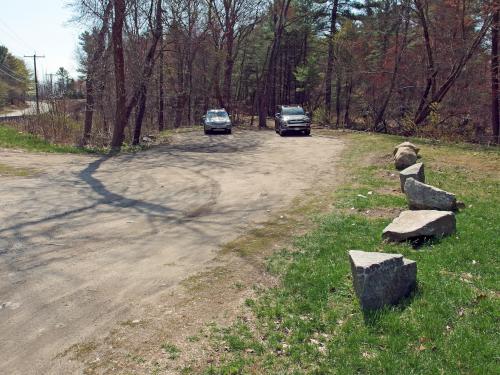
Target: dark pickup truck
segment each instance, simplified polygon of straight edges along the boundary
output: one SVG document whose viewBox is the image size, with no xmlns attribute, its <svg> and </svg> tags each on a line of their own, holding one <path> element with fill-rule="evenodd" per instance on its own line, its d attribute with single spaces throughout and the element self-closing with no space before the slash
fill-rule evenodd
<svg viewBox="0 0 500 375">
<path fill-rule="evenodd" d="M 289 106 L 281 105 L 277 107 L 277 111 L 275 115 L 275 131 L 282 136 L 289 132 L 301 132 L 306 135 L 310 135 L 311 124 L 311 120 L 309 114 L 305 112 L 303 108 L 299 106 Z"/>
</svg>

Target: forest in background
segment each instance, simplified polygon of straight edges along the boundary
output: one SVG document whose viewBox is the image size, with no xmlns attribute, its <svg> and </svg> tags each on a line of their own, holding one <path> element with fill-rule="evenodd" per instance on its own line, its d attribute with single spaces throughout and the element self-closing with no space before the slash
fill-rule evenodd
<svg viewBox="0 0 500 375">
<path fill-rule="evenodd" d="M 300 104 L 313 114 L 315 124 L 322 126 L 487 143 L 498 143 L 498 43 L 499 3 L 494 0 L 177 0 L 72 0 L 73 21 L 88 30 L 80 35 L 78 55 L 81 77 L 84 82 L 85 106 L 68 129 L 78 129 L 75 141 L 81 145 L 107 145 L 117 150 L 125 143 L 140 144 L 142 134 L 151 134 L 165 129 L 199 124 L 202 115 L 210 107 L 224 107 L 232 114 L 234 121 L 264 127 L 278 104 Z M 40 121 L 31 125 L 32 132 L 44 122 Z M 44 121 L 55 121 L 45 116 Z"/>
</svg>

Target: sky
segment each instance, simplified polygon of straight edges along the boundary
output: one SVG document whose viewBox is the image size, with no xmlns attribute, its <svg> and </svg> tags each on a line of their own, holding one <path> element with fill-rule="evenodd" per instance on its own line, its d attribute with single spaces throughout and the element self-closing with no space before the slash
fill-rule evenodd
<svg viewBox="0 0 500 375">
<path fill-rule="evenodd" d="M 68 22 L 72 16 L 72 11 L 67 5 L 69 0 L 0 0 L 0 45 L 6 46 L 12 54 L 25 60 L 29 69 L 33 70 L 33 58 L 23 58 L 24 55 L 42 55 L 46 56 L 37 60 L 37 72 L 40 80 L 50 73 L 54 73 L 61 66 L 68 70 L 73 78 L 77 77 L 76 51 L 80 32 L 76 25 Z"/>
</svg>

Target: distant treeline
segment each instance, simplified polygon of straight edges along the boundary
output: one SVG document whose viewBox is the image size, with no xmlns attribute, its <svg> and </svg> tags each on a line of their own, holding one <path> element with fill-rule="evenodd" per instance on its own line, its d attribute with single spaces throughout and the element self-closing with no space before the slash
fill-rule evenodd
<svg viewBox="0 0 500 375">
<path fill-rule="evenodd" d="M 255 116 L 260 126 L 266 126 L 266 117 L 272 116 L 278 104 L 301 104 L 314 113 L 315 122 L 323 125 L 411 135 L 421 135 L 480 141 L 498 141 L 498 1 L 480 0 L 321 0 L 97 0 L 89 1 L 73 0 L 74 20 L 89 28 L 80 38 L 80 71 L 85 80 L 87 107 L 82 143 L 90 142 L 94 133 L 107 134 L 113 147 L 119 148 L 124 140 L 139 142 L 143 127 L 156 130 L 198 123 L 203 112 L 209 107 L 224 107 L 234 115 Z"/>
</svg>

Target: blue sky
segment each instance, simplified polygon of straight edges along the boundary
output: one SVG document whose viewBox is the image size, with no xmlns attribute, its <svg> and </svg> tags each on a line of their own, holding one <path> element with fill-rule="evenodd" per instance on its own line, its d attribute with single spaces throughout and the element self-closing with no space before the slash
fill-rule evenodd
<svg viewBox="0 0 500 375">
<path fill-rule="evenodd" d="M 72 16 L 72 10 L 67 6 L 68 0 L 0 0 L 0 44 L 6 46 L 12 54 L 18 57 L 25 55 L 32 55 L 35 50 L 37 54 L 45 55 L 45 58 L 37 60 L 37 71 L 41 79 L 48 73 L 54 73 L 61 66 L 65 67 L 73 77 L 77 77 L 76 51 L 79 31 L 76 25 L 68 22 Z M 33 66 L 32 59 L 25 59 L 29 68 Z"/>
</svg>

